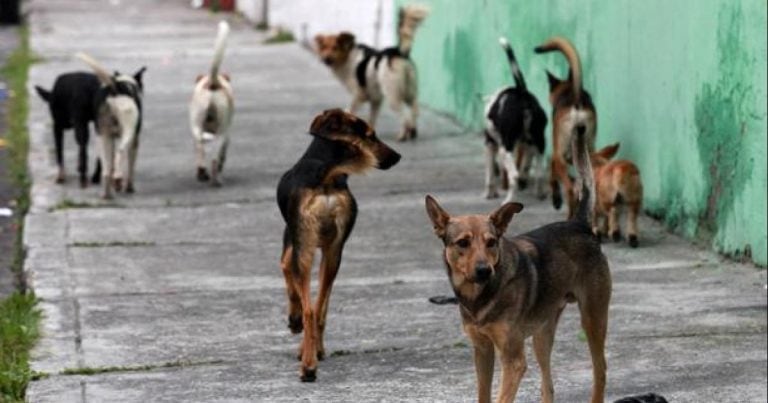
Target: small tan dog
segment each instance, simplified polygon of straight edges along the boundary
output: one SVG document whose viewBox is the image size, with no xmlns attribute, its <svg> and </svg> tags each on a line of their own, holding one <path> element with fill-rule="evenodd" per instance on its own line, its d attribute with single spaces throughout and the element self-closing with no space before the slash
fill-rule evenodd
<svg viewBox="0 0 768 403">
<path fill-rule="evenodd" d="M 594 171 L 597 197 L 594 216 L 593 231 L 599 237 L 609 234 L 616 243 L 621 239 L 619 216 L 623 206 L 627 206 L 626 226 L 629 244 L 632 248 L 639 246 L 638 238 L 637 219 L 642 206 L 643 190 L 639 168 L 629 160 L 617 160 L 611 161 L 619 149 L 619 142 L 612 145 L 607 146 L 592 154 L 591 159 Z"/>
<path fill-rule="evenodd" d="M 225 74 L 220 74 L 219 69 L 223 59 L 229 28 L 228 22 L 222 21 L 219 24 L 217 37 L 215 42 L 213 63 L 209 74 L 198 76 L 189 107 L 191 131 L 195 141 L 197 173 L 197 179 L 202 182 L 210 181 L 212 186 L 221 186 L 219 176 L 224 166 L 229 139 L 228 130 L 232 120 L 234 109 L 233 94 L 229 76 Z M 206 154 L 210 154 L 210 177 L 206 168 L 207 163 Z"/>
<path fill-rule="evenodd" d="M 418 105 L 417 100 L 418 89 L 415 65 L 409 57 L 417 27 L 427 16 L 428 10 L 422 6 L 411 5 L 400 8 L 398 28 L 398 46 L 379 50 L 360 44 L 356 44 L 355 36 L 348 32 L 342 32 L 337 35 L 315 35 L 316 51 L 321 59 L 332 71 L 353 96 L 349 111 L 355 115 L 364 102 L 370 102 L 370 116 L 367 123 L 375 127 L 381 105 L 385 98 L 392 109 L 400 118 L 403 127 L 396 140 L 403 141 L 417 138 Z"/>
<path fill-rule="evenodd" d="M 611 287 L 611 277 L 609 267 L 599 242 L 591 231 L 591 214 L 593 210 L 594 187 L 585 131 L 575 133 L 574 158 L 582 185 L 576 212 L 570 220 L 547 225 L 515 237 L 504 237 L 508 224 L 514 215 L 522 210 L 522 204 L 511 202 L 503 205 L 489 215 L 450 216 L 431 196 L 426 196 L 426 208 L 436 234 L 444 243 L 443 257 L 450 281 L 458 302 L 464 330 L 473 343 L 479 403 L 490 403 L 495 351 L 500 356 L 503 373 L 497 402 L 513 402 L 527 366 L 524 349 L 525 339 L 532 336 L 535 356 L 541 369 L 541 386 L 542 402 L 553 402 L 554 390 L 550 369 L 550 357 L 559 318 L 567 303 L 577 302 L 581 315 L 581 324 L 587 337 L 593 369 L 592 403 L 603 403 L 606 378 L 605 345 Z"/>
<path fill-rule="evenodd" d="M 565 80 L 560 80 L 552 74 L 547 72 L 550 90 L 550 101 L 553 111 L 552 131 L 553 135 L 553 150 L 550 174 L 550 182 L 553 206 L 558 210 L 562 204 L 562 196 L 560 185 L 564 187 L 563 192 L 567 196 L 568 208 L 568 218 L 572 217 L 575 211 L 576 200 L 573 196 L 578 190 L 574 191 L 572 182 L 568 174 L 568 165 L 571 161 L 572 155 L 570 140 L 575 131 L 585 131 L 587 143 L 590 153 L 594 150 L 597 122 L 597 112 L 590 95 L 582 86 L 582 71 L 578 54 L 570 42 L 562 37 L 553 37 L 542 45 L 535 48 L 535 53 L 545 53 L 555 51 L 563 53 L 569 64 L 569 77 Z"/>
</svg>

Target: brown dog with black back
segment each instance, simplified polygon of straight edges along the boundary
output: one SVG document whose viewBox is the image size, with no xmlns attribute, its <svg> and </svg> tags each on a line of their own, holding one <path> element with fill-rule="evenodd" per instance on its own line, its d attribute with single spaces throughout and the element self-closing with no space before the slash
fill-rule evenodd
<svg viewBox="0 0 768 403">
<path fill-rule="evenodd" d="M 606 377 L 606 367 L 604 349 L 607 329 L 608 309 L 611 293 L 611 274 L 599 242 L 590 230 L 594 196 L 593 176 L 589 160 L 586 134 L 582 131 L 575 134 L 575 160 L 582 184 L 576 214 L 570 220 L 551 224 L 512 238 L 503 237 L 513 215 L 521 211 L 523 206 L 515 202 L 506 203 L 489 215 L 450 216 L 431 196 L 426 196 L 426 208 L 436 234 L 444 243 L 444 259 L 450 280 L 459 304 L 464 330 L 473 343 L 479 403 L 490 402 L 495 352 L 500 354 L 503 374 L 497 402 L 513 402 L 526 368 L 524 340 L 532 335 L 534 352 L 542 373 L 542 402 L 553 402 L 554 390 L 550 370 L 550 358 L 558 320 L 567 303 L 577 301 L 581 315 L 581 323 L 587 337 L 593 365 L 592 403 L 603 402 Z"/>
<path fill-rule="evenodd" d="M 626 160 L 612 160 L 619 148 L 619 142 L 599 150 L 591 155 L 591 160 L 594 171 L 597 197 L 594 216 L 593 232 L 600 237 L 610 235 L 615 242 L 621 241 L 621 232 L 619 222 L 619 216 L 623 207 L 627 208 L 626 226 L 628 243 L 633 248 L 639 246 L 637 220 L 642 206 L 643 190 L 639 169 L 633 162 Z"/>
<path fill-rule="evenodd" d="M 574 196 L 573 184 L 568 173 L 568 165 L 572 158 L 572 151 L 570 145 L 570 140 L 575 131 L 582 131 L 586 133 L 586 140 L 590 153 L 594 150 L 597 122 L 597 114 L 590 95 L 582 86 L 582 72 L 578 54 L 569 41 L 560 37 L 553 37 L 542 45 L 535 48 L 535 53 L 545 53 L 555 51 L 559 51 L 564 54 L 569 64 L 569 78 L 562 81 L 547 71 L 550 89 L 550 100 L 553 110 L 552 126 L 553 130 L 553 150 L 550 174 L 550 181 L 553 205 L 558 210 L 562 204 L 562 196 L 560 185 L 564 187 L 563 191 L 566 195 L 568 204 L 568 218 L 572 217 L 575 211 L 576 203 Z"/>
<path fill-rule="evenodd" d="M 277 189 L 277 199 L 280 211 L 286 223 L 284 234 L 281 266 L 285 278 L 289 307 L 288 323 L 292 333 L 305 332 L 299 351 L 301 363 L 300 378 L 303 382 L 312 382 L 316 380 L 317 361 L 325 356 L 323 340 L 327 312 L 332 286 L 340 265 L 344 245 L 355 223 L 357 212 L 356 202 L 347 184 L 348 175 L 361 173 L 374 168 L 387 170 L 400 160 L 400 155 L 378 139 L 372 127 L 363 120 L 339 109 L 325 110 L 313 119 L 309 132 L 314 138 L 305 153 L 293 167 L 282 176 Z M 322 255 L 319 271 L 319 289 L 316 302 L 313 306 L 310 289 L 311 275 L 314 256 L 317 249 L 321 249 Z"/>
</svg>

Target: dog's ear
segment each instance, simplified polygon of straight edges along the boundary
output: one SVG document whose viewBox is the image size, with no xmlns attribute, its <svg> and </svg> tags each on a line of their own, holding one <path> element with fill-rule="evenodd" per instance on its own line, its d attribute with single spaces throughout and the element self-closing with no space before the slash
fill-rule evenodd
<svg viewBox="0 0 768 403">
<path fill-rule="evenodd" d="M 489 218 L 491 223 L 497 231 L 498 236 L 502 236 L 506 231 L 507 227 L 513 216 L 523 210 L 523 205 L 515 202 L 510 202 L 504 204 L 492 213 L 490 214 Z"/>
<path fill-rule="evenodd" d="M 146 66 L 142 66 L 136 73 L 134 73 L 133 77 L 138 84 L 140 88 L 143 88 L 143 84 L 142 79 L 143 75 L 146 70 Z"/>
<path fill-rule="evenodd" d="M 440 238 L 444 240 L 446 232 L 446 228 L 450 219 L 450 215 L 445 211 L 431 195 L 426 195 L 425 200 L 426 210 L 429 217 L 433 224 L 435 234 Z"/>
<path fill-rule="evenodd" d="M 344 50 L 350 50 L 354 47 L 355 41 L 355 36 L 350 33 L 345 31 L 340 33 L 337 38 L 337 42 L 339 47 Z"/>
<path fill-rule="evenodd" d="M 558 78 L 548 70 L 546 70 L 546 73 L 549 85 L 550 91 L 552 91 L 558 84 L 562 81 Z"/>
<path fill-rule="evenodd" d="M 221 73 L 221 74 L 225 79 L 227 82 L 231 82 L 231 78 L 230 74 L 226 73 Z"/>
<path fill-rule="evenodd" d="M 317 115 L 313 120 L 310 126 L 309 133 L 316 136 L 323 137 L 327 137 L 332 134 L 340 132 L 344 124 L 344 112 L 340 109 L 336 108 L 323 111 L 322 113 Z"/>
<path fill-rule="evenodd" d="M 322 47 L 323 41 L 324 43 L 325 36 L 321 34 L 316 34 L 314 37 L 315 44 L 319 47 Z"/>
<path fill-rule="evenodd" d="M 619 150 L 620 144 L 618 141 L 617 143 L 610 145 L 606 146 L 594 153 L 597 156 L 606 160 L 609 160 L 613 158 Z"/>
</svg>

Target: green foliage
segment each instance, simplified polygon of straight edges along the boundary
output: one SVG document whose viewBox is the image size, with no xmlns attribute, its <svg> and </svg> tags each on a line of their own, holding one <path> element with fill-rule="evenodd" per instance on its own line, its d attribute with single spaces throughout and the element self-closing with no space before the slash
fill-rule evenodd
<svg viewBox="0 0 768 403">
<path fill-rule="evenodd" d="M 33 293 L 24 294 L 16 292 L 0 303 L 0 401 L 7 402 L 23 401 L 27 384 L 33 375 L 28 365 L 29 352 L 39 336 L 39 324 L 41 317 L 41 311 L 35 306 L 37 301 Z"/>
</svg>

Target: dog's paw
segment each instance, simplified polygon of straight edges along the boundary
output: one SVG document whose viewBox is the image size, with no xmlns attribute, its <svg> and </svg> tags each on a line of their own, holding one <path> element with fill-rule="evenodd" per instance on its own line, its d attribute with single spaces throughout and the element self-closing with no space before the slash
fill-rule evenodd
<svg viewBox="0 0 768 403">
<path fill-rule="evenodd" d="M 418 132 L 416 128 L 415 127 L 413 128 L 408 129 L 408 136 L 410 140 L 416 140 L 418 136 Z"/>
<path fill-rule="evenodd" d="M 614 242 L 618 242 L 621 241 L 621 232 L 617 230 L 616 230 L 611 233 L 611 237 Z"/>
<path fill-rule="evenodd" d="M 101 183 L 101 175 L 94 175 L 93 177 L 92 175 L 91 182 L 92 184 L 96 185 Z"/>
<path fill-rule="evenodd" d="M 132 182 L 128 182 L 126 185 L 125 190 L 126 193 L 131 193 L 129 194 L 135 193 L 135 189 L 133 184 Z"/>
<path fill-rule="evenodd" d="M 206 169 L 202 167 L 198 167 L 196 176 L 198 181 L 202 182 L 206 182 L 210 180 L 210 177 Z"/>
<path fill-rule="evenodd" d="M 528 186 L 528 179 L 526 178 L 518 178 L 517 181 L 517 185 L 520 190 L 523 190 L 527 188 Z"/>
<path fill-rule="evenodd" d="M 498 192 L 494 189 L 488 189 L 484 192 L 483 197 L 486 199 L 494 199 L 499 197 L 499 196 Z"/>
<path fill-rule="evenodd" d="M 635 248 L 639 247 L 639 243 L 637 235 L 633 234 L 631 235 L 629 235 L 629 239 L 628 240 L 630 247 Z"/>
<path fill-rule="evenodd" d="M 123 182 L 122 178 L 113 178 L 112 182 L 113 184 L 113 188 L 114 188 L 116 192 L 121 192 L 123 189 Z"/>
<path fill-rule="evenodd" d="M 316 380 L 316 375 L 317 369 L 315 368 L 310 368 L 302 367 L 300 377 L 301 382 L 315 382 Z"/>
<path fill-rule="evenodd" d="M 323 361 L 324 360 L 326 356 L 324 347 L 320 347 L 322 348 L 318 348 L 317 354 L 317 358 L 319 361 Z"/>
<path fill-rule="evenodd" d="M 88 184 L 88 179 L 85 177 L 81 177 L 80 180 L 80 187 L 84 189 L 85 188 L 87 188 Z"/>
<path fill-rule="evenodd" d="M 303 330 L 303 324 L 302 317 L 299 315 L 295 316 L 289 316 L 288 319 L 288 326 L 292 334 L 298 334 L 302 332 Z"/>
<path fill-rule="evenodd" d="M 562 208 L 563 201 L 562 197 L 559 192 L 557 193 L 553 193 L 552 198 L 552 202 L 553 206 L 556 210 L 560 210 L 561 206 Z"/>
<path fill-rule="evenodd" d="M 62 184 L 66 182 L 66 178 L 64 175 L 60 174 L 55 178 L 55 183 L 60 184 Z"/>
</svg>

